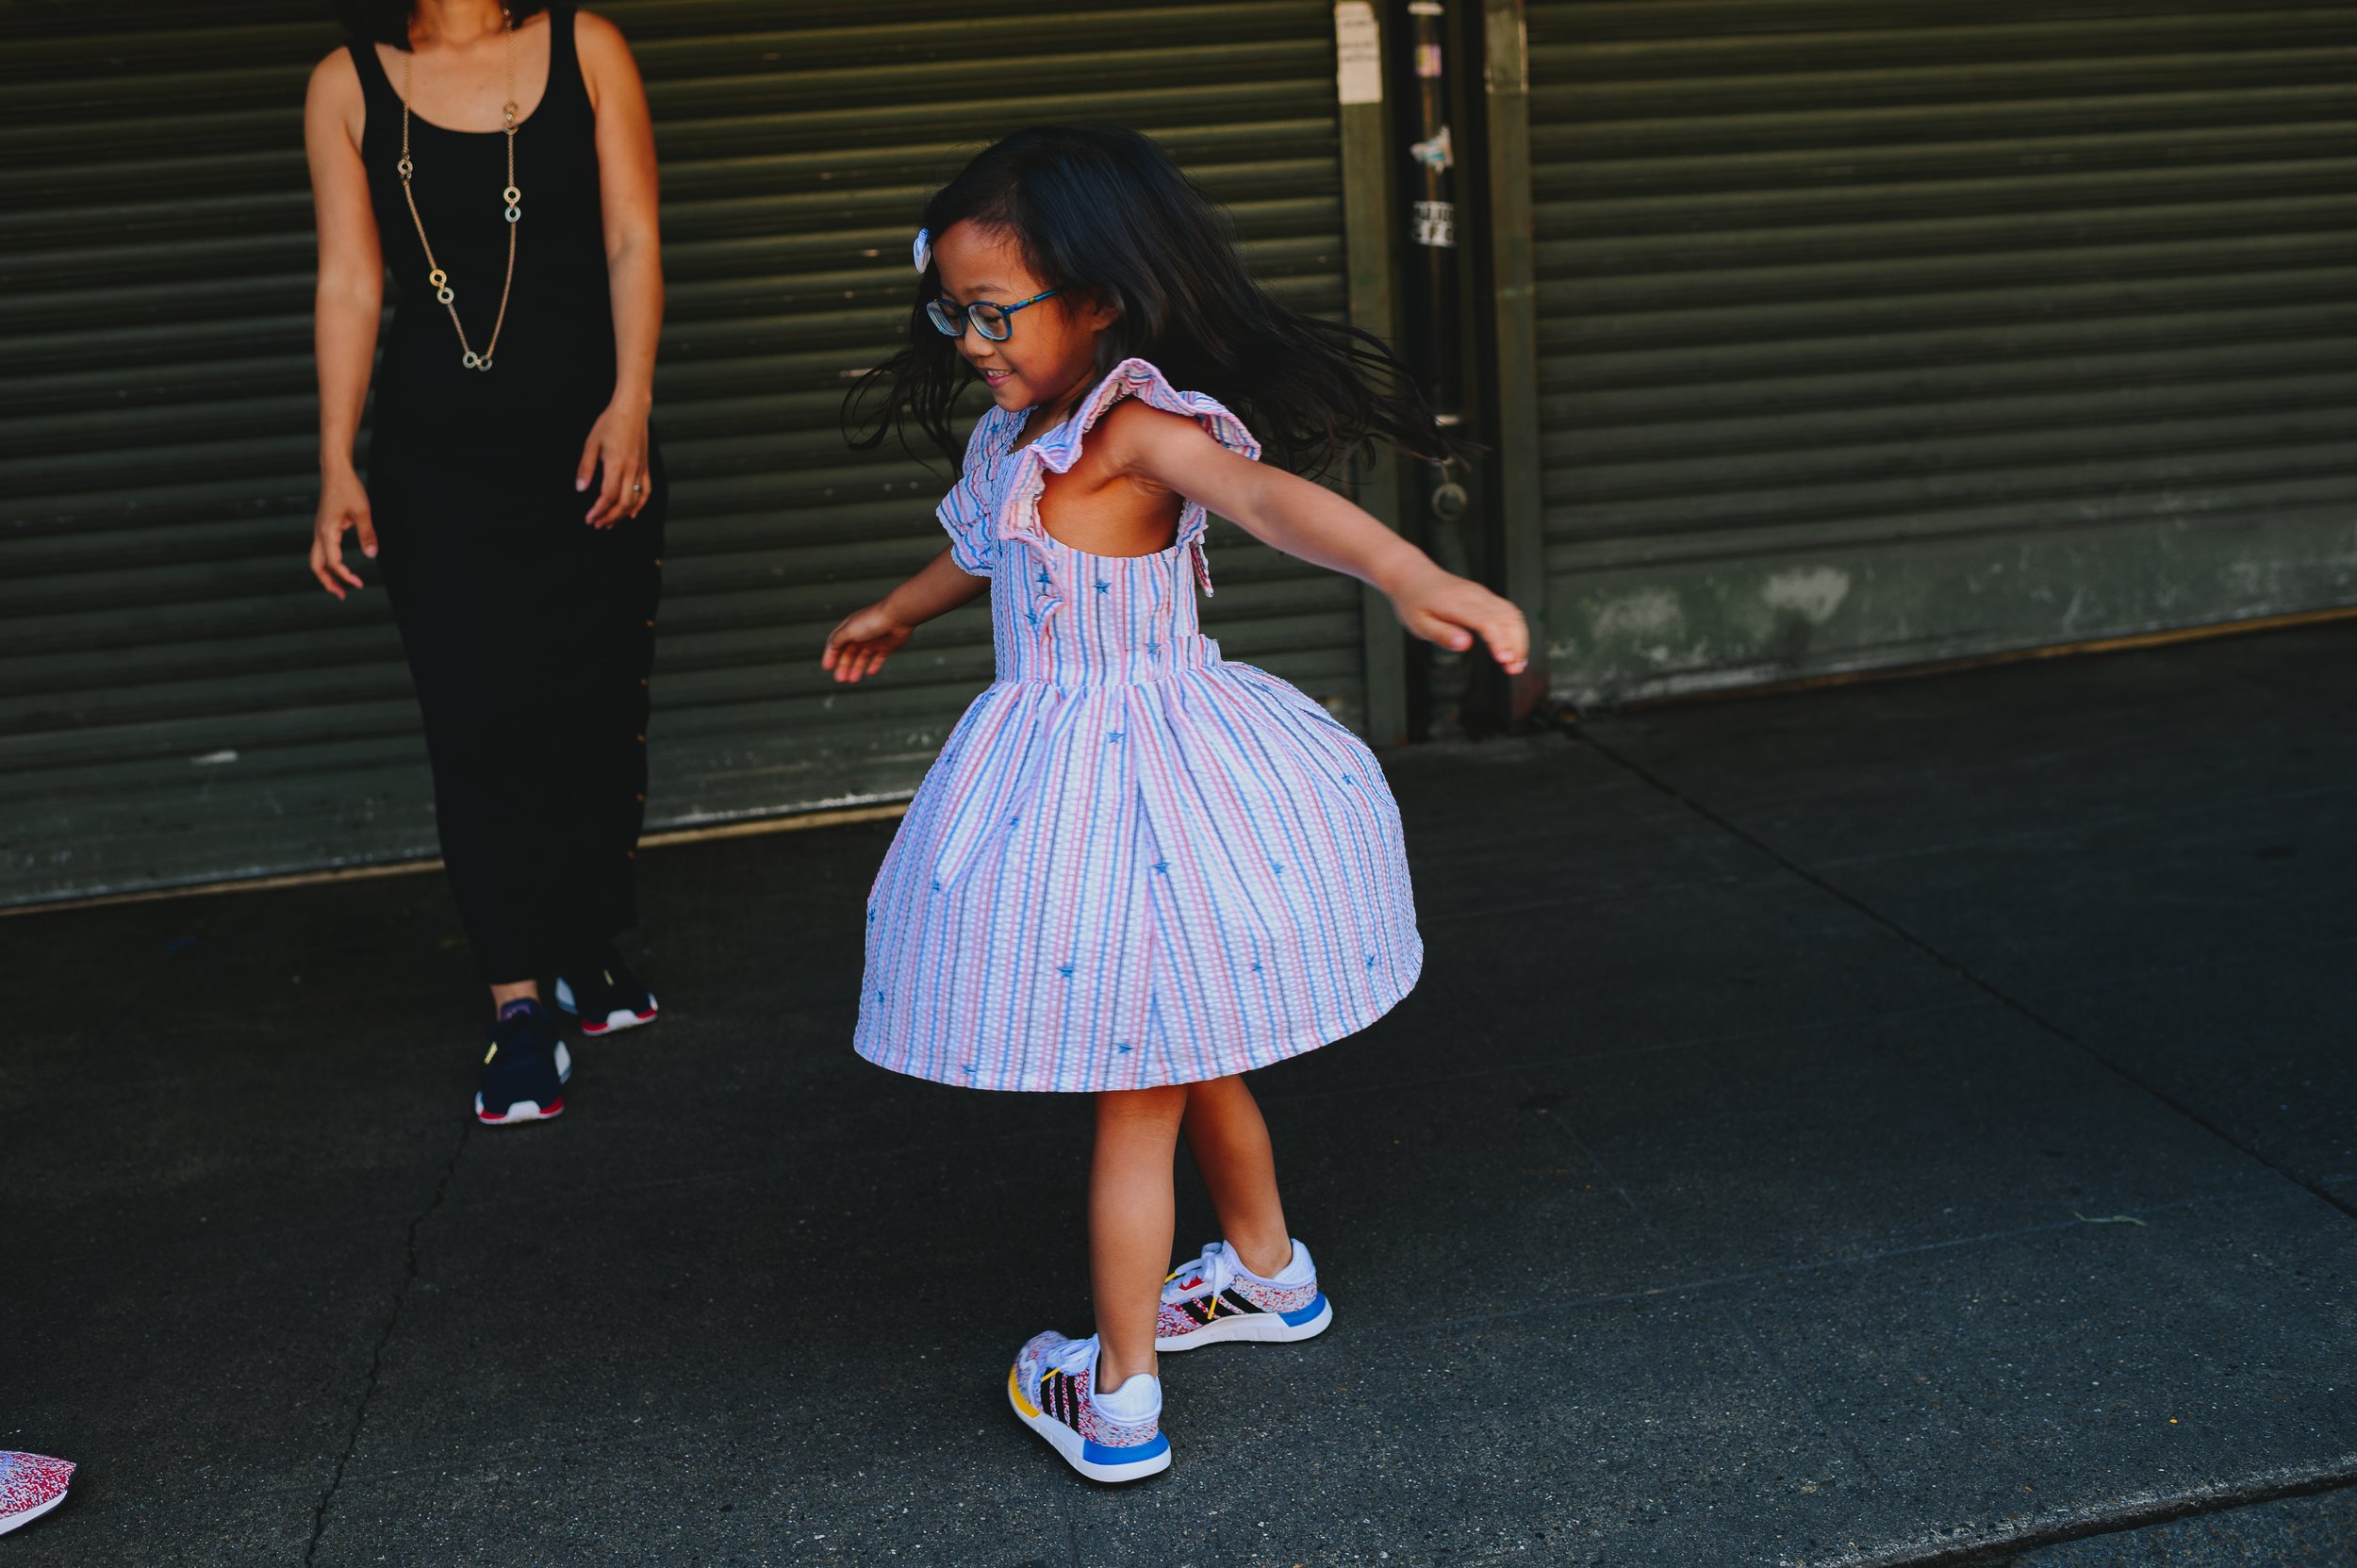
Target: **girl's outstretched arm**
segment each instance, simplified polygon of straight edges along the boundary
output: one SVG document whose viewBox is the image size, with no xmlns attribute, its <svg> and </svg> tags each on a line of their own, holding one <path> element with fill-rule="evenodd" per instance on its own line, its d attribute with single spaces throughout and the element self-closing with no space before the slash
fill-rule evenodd
<svg viewBox="0 0 2357 1568">
<path fill-rule="evenodd" d="M 1228 451 L 1191 419 L 1130 400 L 1110 410 L 1097 431 L 1113 470 L 1135 480 L 1177 493 L 1231 520 L 1273 548 L 1368 583 L 1390 597 L 1406 629 L 1429 641 L 1462 652 L 1478 636 L 1507 672 L 1521 673 L 1528 663 L 1528 630 L 1517 606 L 1483 586 L 1445 571 L 1421 551 L 1358 506 L 1314 483 Z"/>
<path fill-rule="evenodd" d="M 968 574 L 955 565 L 947 548 L 881 602 L 852 613 L 829 634 L 821 667 L 832 672 L 837 683 L 853 683 L 881 669 L 888 656 L 907 642 L 916 626 L 970 602 L 988 589 L 988 579 Z"/>
</svg>

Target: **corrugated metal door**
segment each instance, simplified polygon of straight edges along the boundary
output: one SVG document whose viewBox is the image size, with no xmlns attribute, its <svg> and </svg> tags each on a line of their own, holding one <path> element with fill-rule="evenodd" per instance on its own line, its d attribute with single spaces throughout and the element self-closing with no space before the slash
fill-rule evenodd
<svg viewBox="0 0 2357 1568">
<path fill-rule="evenodd" d="M 1582 701 L 1639 697 L 2357 602 L 2357 8 L 2346 4 L 2221 6 L 2175 0 L 1668 0 L 1541 4 L 1528 7 L 1546 537 L 1557 689 Z"/>
<path fill-rule="evenodd" d="M 337 41 L 319 3 L 270 0 L 195 26 L 186 6 L 0 3 L 0 817 L 7 838 L 0 903 L 432 853 L 431 801 L 406 675 L 380 597 L 339 607 L 310 584 L 302 560 L 316 484 L 309 322 L 312 251 L 299 108 L 308 67 Z M 676 489 L 655 695 L 653 822 L 676 825 L 904 795 L 990 666 L 986 621 L 977 608 L 928 630 L 881 685 L 841 694 L 815 668 L 825 628 L 939 547 L 930 510 L 948 478 L 910 461 L 848 453 L 835 420 L 849 376 L 889 350 L 906 310 L 910 229 L 924 194 L 979 141 L 1038 120 L 1117 118 L 1161 137 L 1236 216 L 1255 270 L 1295 304 L 1339 316 L 1345 306 L 1330 8 L 1322 1 L 975 8 L 948 0 L 632 0 L 600 8 L 632 36 L 650 83 L 664 159 L 670 309 L 657 404 Z M 1207 619 L 1225 644 L 1354 716 L 1362 699 L 1359 592 L 1228 532 L 1214 554 L 1222 590 Z"/>
</svg>

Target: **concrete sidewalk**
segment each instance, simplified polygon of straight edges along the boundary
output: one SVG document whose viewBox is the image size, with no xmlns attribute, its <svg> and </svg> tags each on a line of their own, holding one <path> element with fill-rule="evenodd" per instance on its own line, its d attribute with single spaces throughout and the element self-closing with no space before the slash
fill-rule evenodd
<svg viewBox="0 0 2357 1568">
<path fill-rule="evenodd" d="M 1603 719 L 1573 734 L 1387 758 L 1407 816 L 1431 961 L 1420 992 L 1369 1034 L 1261 1075 L 1295 1226 L 1317 1249 L 1339 1318 L 1319 1341 L 1175 1359 L 1166 1369 L 1176 1469 L 1126 1492 L 1080 1482 L 1008 1416 L 1001 1387 L 1012 1349 L 1040 1327 L 1086 1328 L 1080 1103 L 964 1094 L 891 1078 L 849 1054 L 864 895 L 889 823 L 650 851 L 646 966 L 668 1009 L 657 1029 L 582 1047 L 568 1115 L 538 1129 L 471 1127 L 474 989 L 441 881 L 427 876 L 9 918 L 0 928 L 15 982 L 0 1064 L 0 1442 L 83 1461 L 73 1501 L 0 1545 L 6 1564 L 939 1564 L 953 1565 L 1561 1564 L 2349 1563 L 2356 1550 L 2357 1415 L 2357 624 L 2179 648 Z M 1213 1235 L 1200 1193 L 1181 1187 L 1181 1249 Z"/>
</svg>

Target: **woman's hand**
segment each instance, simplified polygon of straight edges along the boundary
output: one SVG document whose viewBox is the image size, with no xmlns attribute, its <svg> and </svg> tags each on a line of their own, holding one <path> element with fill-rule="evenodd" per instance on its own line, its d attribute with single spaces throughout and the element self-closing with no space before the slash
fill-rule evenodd
<svg viewBox="0 0 2357 1568">
<path fill-rule="evenodd" d="M 348 468 L 323 477 L 310 552 L 310 569 L 325 589 L 340 601 L 347 598 L 346 585 L 353 588 L 364 587 L 363 580 L 344 565 L 342 536 L 348 528 L 356 529 L 361 553 L 370 558 L 376 556 L 377 545 L 367 490 L 355 470 Z"/>
<path fill-rule="evenodd" d="M 650 498 L 648 408 L 617 401 L 606 407 L 589 432 L 577 468 L 576 491 L 587 491 L 593 483 L 598 485 L 597 498 L 584 520 L 590 527 L 603 529 L 638 515 Z"/>
<path fill-rule="evenodd" d="M 882 602 L 856 611 L 839 623 L 828 636 L 821 667 L 832 672 L 837 683 L 853 683 L 881 670 L 888 656 L 909 641 L 915 626 L 887 611 Z"/>
<path fill-rule="evenodd" d="M 1498 664 L 1509 674 L 1522 674 L 1528 663 L 1528 630 L 1522 613 L 1511 602 L 1471 581 L 1454 575 L 1427 562 L 1391 593 L 1399 620 L 1412 635 L 1460 652 L 1470 648 L 1476 636 L 1487 645 Z"/>
</svg>

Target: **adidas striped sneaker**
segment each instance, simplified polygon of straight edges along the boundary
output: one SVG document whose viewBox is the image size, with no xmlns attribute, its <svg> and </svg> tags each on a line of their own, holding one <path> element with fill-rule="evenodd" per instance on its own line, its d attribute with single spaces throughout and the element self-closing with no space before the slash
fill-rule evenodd
<svg viewBox="0 0 2357 1568">
<path fill-rule="evenodd" d="M 1224 1241 L 1206 1246 L 1199 1258 L 1171 1274 L 1165 1283 L 1157 1329 L 1157 1351 L 1175 1352 L 1231 1341 L 1291 1342 L 1308 1339 L 1324 1331 L 1333 1319 L 1330 1304 L 1318 1287 L 1314 1264 L 1305 1246 L 1295 1240 L 1288 1265 L 1275 1277 L 1260 1277 L 1245 1269 L 1231 1245 Z"/>
<path fill-rule="evenodd" d="M 66 1499 L 70 1479 L 77 1466 L 71 1462 L 30 1453 L 0 1450 L 0 1534 L 7 1534 L 60 1506 Z"/>
<path fill-rule="evenodd" d="M 1008 1377 L 1009 1400 L 1020 1421 L 1047 1442 L 1079 1474 L 1097 1481 L 1119 1482 L 1140 1479 L 1169 1468 L 1171 1446 L 1158 1429 L 1162 1402 L 1160 1380 L 1144 1373 L 1134 1376 L 1108 1396 L 1094 1390 L 1099 1352 L 1096 1336 L 1077 1341 L 1049 1330 L 1034 1337 L 1021 1348 Z"/>
</svg>

